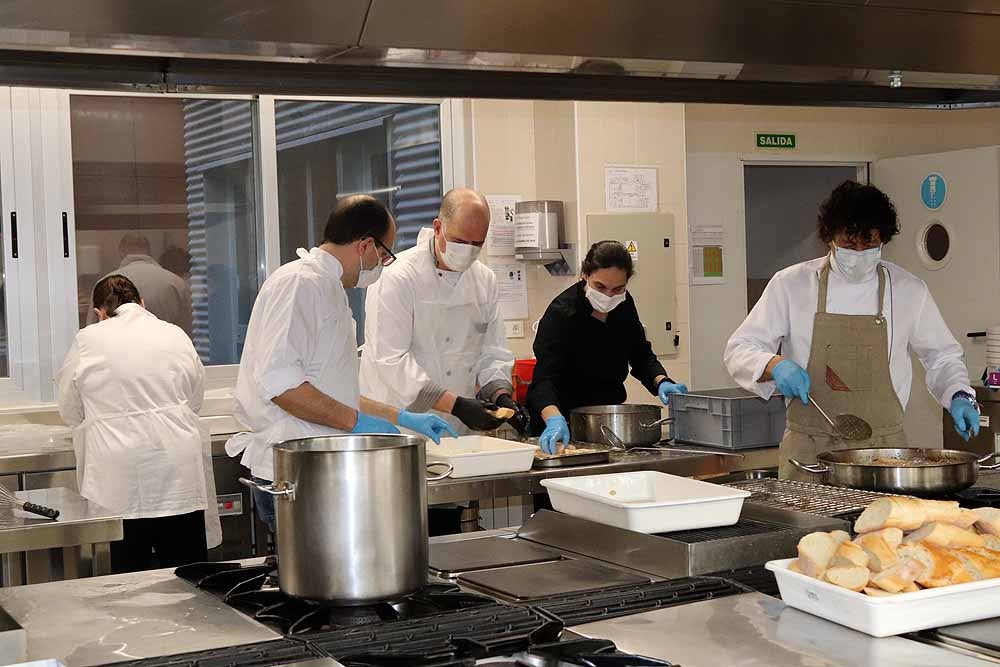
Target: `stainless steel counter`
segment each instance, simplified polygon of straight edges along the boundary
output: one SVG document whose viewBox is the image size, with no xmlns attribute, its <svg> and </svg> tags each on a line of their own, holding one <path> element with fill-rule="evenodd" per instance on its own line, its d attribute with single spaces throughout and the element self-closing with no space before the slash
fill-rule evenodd
<svg viewBox="0 0 1000 667">
<path fill-rule="evenodd" d="M 702 477 L 722 474 L 730 470 L 736 458 L 709 454 L 662 453 L 652 452 L 618 453 L 613 451 L 610 462 L 602 464 L 531 470 L 527 472 L 459 479 L 449 479 L 428 483 L 428 505 L 459 502 L 466 500 L 480 500 L 533 494 L 545 492 L 540 482 L 544 479 L 585 475 L 651 470 L 689 477 Z"/>
<path fill-rule="evenodd" d="M 672 661 L 688 667 L 824 667 L 947 667 L 983 666 L 992 663 L 898 637 L 875 638 L 791 608 L 775 598 L 759 594 L 748 594 L 670 608 L 573 627 L 572 631 L 585 637 L 611 639 L 621 650 Z"/>
<path fill-rule="evenodd" d="M 278 638 L 278 634 L 228 606 L 211 594 L 198 590 L 168 570 L 162 570 L 0 589 L 0 604 L 27 632 L 28 660 L 55 658 L 72 667 L 82 667 L 141 658 L 260 642 Z"/>
<path fill-rule="evenodd" d="M 33 472 L 72 469 L 77 465 L 73 448 L 72 440 L 68 438 L 53 438 L 49 439 L 31 438 L 26 438 L 20 441 L 6 442 L 0 450 L 0 475 L 4 475 Z"/>
</svg>

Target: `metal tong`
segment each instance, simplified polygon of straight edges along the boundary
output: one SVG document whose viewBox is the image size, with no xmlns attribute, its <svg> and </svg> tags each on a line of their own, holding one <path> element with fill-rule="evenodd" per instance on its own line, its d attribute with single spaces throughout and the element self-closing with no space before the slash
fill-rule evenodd
<svg viewBox="0 0 1000 667">
<path fill-rule="evenodd" d="M 732 452 L 679 448 L 670 445 L 645 447 L 641 446 L 631 447 L 627 447 L 615 433 L 604 424 L 600 424 L 600 429 L 612 450 L 625 452 L 632 451 L 673 452 L 715 455 L 745 458 L 743 454 Z"/>
</svg>

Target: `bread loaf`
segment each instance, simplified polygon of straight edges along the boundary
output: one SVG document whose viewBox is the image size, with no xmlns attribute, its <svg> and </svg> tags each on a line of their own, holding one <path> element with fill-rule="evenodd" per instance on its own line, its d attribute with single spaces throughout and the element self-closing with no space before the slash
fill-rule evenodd
<svg viewBox="0 0 1000 667">
<path fill-rule="evenodd" d="M 825 571 L 824 577 L 826 581 L 835 585 L 855 591 L 862 591 L 868 584 L 870 571 L 864 567 L 850 566 L 848 567 L 831 567 Z"/>
<path fill-rule="evenodd" d="M 974 581 L 973 577 L 963 561 L 949 549 L 928 543 L 915 543 L 902 546 L 898 551 L 901 557 L 916 560 L 923 564 L 925 568 L 923 572 L 915 578 L 916 583 L 928 588 L 933 588 Z"/>
<path fill-rule="evenodd" d="M 993 550 L 1000 551 L 1000 536 L 989 534 L 984 534 L 980 536 L 984 538 L 985 548 Z"/>
<path fill-rule="evenodd" d="M 973 580 L 991 579 L 1000 576 L 1000 561 L 996 560 L 1000 554 L 985 549 L 965 548 L 952 549 L 952 553 L 958 557 L 965 567 L 966 571 Z"/>
<path fill-rule="evenodd" d="M 850 535 L 848 532 L 840 530 L 830 531 L 829 535 L 839 544 L 850 541 L 851 539 Z"/>
<path fill-rule="evenodd" d="M 980 508 L 973 511 L 977 516 L 976 528 L 982 533 L 996 536 L 1000 536 L 1000 509 L 992 508 Z"/>
<path fill-rule="evenodd" d="M 885 528 L 883 529 L 867 533 L 867 535 L 877 535 L 882 537 L 891 548 L 896 549 L 902 544 L 904 537 L 904 532 L 898 528 Z"/>
<path fill-rule="evenodd" d="M 978 547 L 987 546 L 984 538 L 968 529 L 964 529 L 952 524 L 932 522 L 913 532 L 905 537 L 904 543 L 926 542 L 945 547 Z"/>
<path fill-rule="evenodd" d="M 899 559 L 895 549 L 891 547 L 881 535 L 875 534 L 867 534 L 859 537 L 855 542 L 859 546 L 866 552 L 869 557 L 868 568 L 874 572 L 880 572 L 896 564 Z"/>
<path fill-rule="evenodd" d="M 902 497 L 890 497 L 879 499 L 871 503 L 858 518 L 855 524 L 855 532 L 866 533 L 886 528 L 898 528 L 904 531 L 918 530 L 924 523 L 933 521 L 963 525 L 972 518 L 968 514 L 969 510 L 962 510 L 956 501 L 936 501 Z"/>
<path fill-rule="evenodd" d="M 866 594 L 873 597 L 890 597 L 896 594 L 874 587 L 867 587 L 862 590 Z"/>
<path fill-rule="evenodd" d="M 494 410 L 484 410 L 486 412 L 495 418 L 505 420 L 510 418 L 514 416 L 515 412 L 513 409 L 506 407 L 499 407 Z"/>
<path fill-rule="evenodd" d="M 883 570 L 872 577 L 871 583 L 880 588 L 891 593 L 897 593 L 902 591 L 916 580 L 916 578 L 925 572 L 926 566 L 920 561 L 909 558 L 903 558 L 892 566 Z"/>
<path fill-rule="evenodd" d="M 836 551 L 838 544 L 834 538 L 828 533 L 817 532 L 809 534 L 801 538 L 797 546 L 799 558 L 798 563 L 802 573 L 817 579 L 822 578 Z"/>
<path fill-rule="evenodd" d="M 832 567 L 850 567 L 854 566 L 867 568 L 869 564 L 869 557 L 866 551 L 860 546 L 852 542 L 845 542 L 839 544 L 830 565 Z"/>
</svg>

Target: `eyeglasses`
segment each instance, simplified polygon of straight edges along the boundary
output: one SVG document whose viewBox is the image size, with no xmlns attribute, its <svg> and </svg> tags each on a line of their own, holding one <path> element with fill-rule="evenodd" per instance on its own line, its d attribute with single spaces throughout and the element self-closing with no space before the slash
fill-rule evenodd
<svg viewBox="0 0 1000 667">
<path fill-rule="evenodd" d="M 390 248 L 389 248 L 378 239 L 373 236 L 371 237 L 377 247 L 383 250 L 385 254 L 380 256 L 381 264 L 385 267 L 391 265 L 397 258 Z"/>
</svg>

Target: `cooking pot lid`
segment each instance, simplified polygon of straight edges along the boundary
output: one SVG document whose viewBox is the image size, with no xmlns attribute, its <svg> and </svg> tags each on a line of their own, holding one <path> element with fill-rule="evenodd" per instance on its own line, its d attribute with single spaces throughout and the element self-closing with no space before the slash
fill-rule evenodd
<svg viewBox="0 0 1000 667">
<path fill-rule="evenodd" d="M 426 444 L 425 438 L 412 435 L 396 434 L 346 434 L 288 440 L 277 444 L 273 448 L 284 452 L 297 453 L 318 453 L 341 452 L 370 451 L 422 446 Z"/>
</svg>

